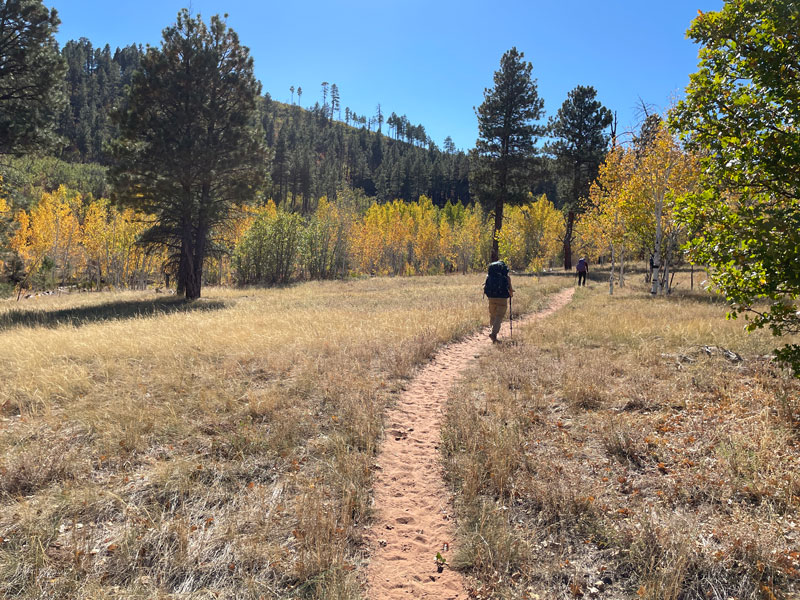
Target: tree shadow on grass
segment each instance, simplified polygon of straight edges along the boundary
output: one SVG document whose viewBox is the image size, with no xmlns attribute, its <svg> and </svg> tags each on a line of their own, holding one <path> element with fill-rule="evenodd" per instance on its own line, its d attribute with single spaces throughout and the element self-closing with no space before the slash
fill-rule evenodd
<svg viewBox="0 0 800 600">
<path fill-rule="evenodd" d="M 730 307 L 730 304 L 727 300 L 724 295 L 701 290 L 675 289 L 669 297 L 683 301 L 701 304 L 717 305 L 723 307 Z"/>
<path fill-rule="evenodd" d="M 151 300 L 120 301 L 88 306 L 57 310 L 11 310 L 0 315 L 0 332 L 16 326 L 29 327 L 48 327 L 53 328 L 65 325 L 70 325 L 78 327 L 97 322 L 166 315 L 175 313 L 219 310 L 225 308 L 225 303 L 220 301 L 207 301 L 203 300 L 189 301 L 182 298 L 156 298 Z"/>
</svg>

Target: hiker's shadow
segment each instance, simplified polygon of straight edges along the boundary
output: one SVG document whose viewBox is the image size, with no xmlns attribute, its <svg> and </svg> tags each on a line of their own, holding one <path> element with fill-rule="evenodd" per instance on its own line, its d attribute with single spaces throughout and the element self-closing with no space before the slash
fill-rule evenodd
<svg viewBox="0 0 800 600">
<path fill-rule="evenodd" d="M 53 328 L 65 325 L 78 327 L 97 322 L 118 320 L 186 312 L 219 310 L 226 307 L 225 302 L 204 300 L 188 301 L 182 298 L 155 298 L 151 300 L 116 301 L 95 305 L 55 310 L 13 309 L 0 314 L 0 332 L 17 326 L 28 327 L 46 327 Z"/>
</svg>

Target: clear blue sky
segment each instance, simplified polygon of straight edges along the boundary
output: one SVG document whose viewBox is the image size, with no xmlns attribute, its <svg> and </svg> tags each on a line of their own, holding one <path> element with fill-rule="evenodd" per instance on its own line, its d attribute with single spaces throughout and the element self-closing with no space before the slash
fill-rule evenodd
<svg viewBox="0 0 800 600">
<path fill-rule="evenodd" d="M 504 52 L 515 45 L 532 64 L 547 116 L 553 116 L 575 85 L 594 85 L 603 104 L 618 113 L 620 132 L 632 129 L 639 120 L 639 98 L 660 111 L 681 94 L 697 64 L 697 46 L 685 38 L 685 32 L 698 10 L 720 10 L 723 0 L 674 0 L 667 2 L 572 0 L 508 0 L 498 3 L 474 0 L 366 0 L 328 1 L 311 0 L 272 2 L 258 0 L 139 0 L 133 3 L 104 0 L 45 0 L 45 4 L 58 9 L 62 22 L 58 36 L 59 43 L 86 36 L 95 46 L 159 45 L 163 28 L 174 22 L 178 10 L 186 6 L 208 18 L 214 14 L 229 13 L 228 22 L 254 57 L 256 75 L 275 100 L 290 101 L 289 86 L 303 87 L 302 105 L 308 106 L 321 99 L 321 81 L 338 84 L 342 104 L 361 114 L 374 114 L 378 102 L 385 114 L 406 114 L 412 123 L 421 123 L 439 146 L 449 134 L 460 149 L 473 148 L 478 130 L 473 108 L 479 105 Z"/>
</svg>

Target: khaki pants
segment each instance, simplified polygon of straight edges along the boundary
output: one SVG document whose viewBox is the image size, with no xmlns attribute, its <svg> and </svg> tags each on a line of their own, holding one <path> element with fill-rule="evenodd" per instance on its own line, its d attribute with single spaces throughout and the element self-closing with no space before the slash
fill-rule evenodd
<svg viewBox="0 0 800 600">
<path fill-rule="evenodd" d="M 489 298 L 489 310 L 490 324 L 492 328 L 492 335 L 496 336 L 500 330 L 501 324 L 506 313 L 508 303 L 508 299 L 504 298 Z"/>
</svg>

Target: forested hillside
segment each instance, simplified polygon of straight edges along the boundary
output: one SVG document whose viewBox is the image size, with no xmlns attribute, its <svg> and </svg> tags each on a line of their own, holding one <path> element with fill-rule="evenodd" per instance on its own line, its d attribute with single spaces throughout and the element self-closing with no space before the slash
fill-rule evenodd
<svg viewBox="0 0 800 600">
<path fill-rule="evenodd" d="M 85 38 L 68 41 L 60 52 L 67 64 L 66 85 L 67 103 L 58 121 L 58 134 L 63 137 L 64 144 L 60 153 L 62 159 L 72 162 L 92 162 L 108 165 L 112 160 L 109 144 L 118 136 L 118 127 L 113 123 L 112 112 L 125 100 L 125 87 L 130 85 L 133 73 L 139 66 L 143 52 L 141 46 L 130 45 L 124 48 L 117 48 L 113 53 L 107 44 L 102 49 L 94 48 L 91 42 Z"/>
<path fill-rule="evenodd" d="M 376 132 L 371 131 L 372 119 L 367 120 L 368 126 L 355 114 L 355 126 L 332 119 L 333 107 L 327 103 L 308 110 L 274 101 L 266 94 L 263 100 L 262 118 L 267 144 L 273 153 L 270 196 L 278 203 L 290 202 L 291 206 L 297 205 L 307 212 L 310 200 L 324 196 L 334 198 L 338 189 L 344 186 L 363 189 L 366 194 L 382 200 L 401 199 L 412 202 L 424 194 L 440 206 L 449 201 L 466 203 L 470 201 L 468 157 L 448 143 L 442 151 L 427 137 L 420 138 L 410 136 L 400 139 L 399 133 L 392 138 L 382 134 L 382 114 L 376 117 Z M 353 114 L 347 109 L 348 122 Z"/>
<path fill-rule="evenodd" d="M 425 194 L 441 207 L 446 201 L 469 203 L 469 158 L 447 139 L 442 150 L 426 135 L 424 125 L 412 125 L 406 117 L 392 113 L 385 121 L 391 135 L 384 135 L 384 117 L 378 105 L 375 116 L 358 115 L 347 106 L 342 112 L 338 88 L 324 83 L 322 101 L 308 109 L 275 101 L 267 91 L 260 99 L 260 115 L 266 143 L 271 152 L 271 180 L 264 195 L 287 207 L 308 214 L 314 200 L 324 196 L 335 198 L 338 191 L 345 187 L 364 190 L 365 194 L 383 200 L 402 199 L 410 202 Z M 66 78 L 67 102 L 59 118 L 57 132 L 64 139 L 58 154 L 63 161 L 108 165 L 112 163 L 111 145 L 120 133 L 112 113 L 126 101 L 126 89 L 145 52 L 141 46 L 132 45 L 112 51 L 108 45 L 98 49 L 86 38 L 68 41 L 60 51 L 68 67 Z"/>
</svg>

